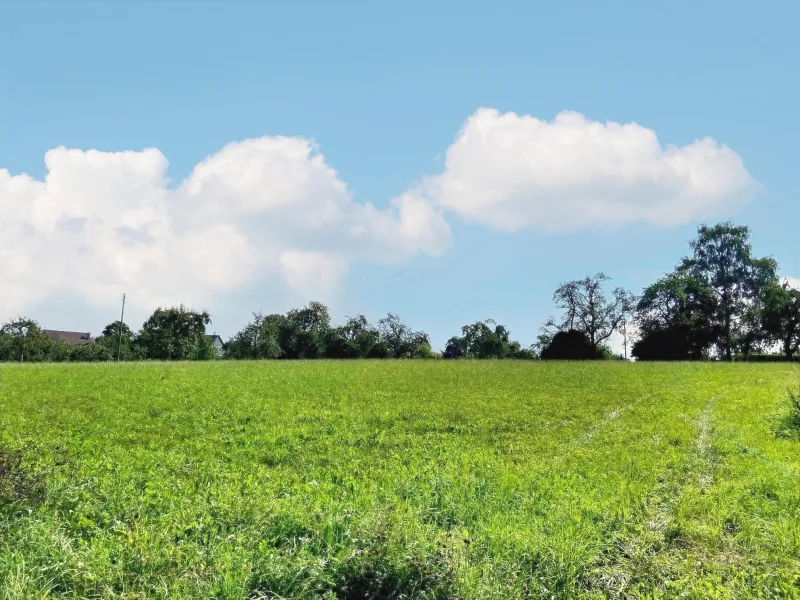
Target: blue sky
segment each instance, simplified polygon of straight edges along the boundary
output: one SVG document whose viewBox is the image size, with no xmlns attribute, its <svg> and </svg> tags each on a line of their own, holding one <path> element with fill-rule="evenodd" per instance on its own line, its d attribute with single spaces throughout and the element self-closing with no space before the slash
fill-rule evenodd
<svg viewBox="0 0 800 600">
<path fill-rule="evenodd" d="M 226 337 L 244 323 L 252 310 L 283 311 L 318 296 L 329 303 L 335 320 L 360 311 L 375 319 L 391 310 L 430 334 L 438 348 L 466 322 L 492 317 L 510 327 L 514 338 L 530 344 L 551 309 L 551 291 L 561 281 L 601 270 L 636 292 L 678 262 L 699 222 L 729 219 L 752 226 L 755 252 L 776 256 L 786 276 L 800 277 L 797 124 L 800 60 L 796 31 L 800 10 L 795 3 L 693 2 L 512 3 L 132 2 L 99 3 L 10 2 L 0 5 L 0 168 L 8 170 L 5 187 L 0 176 L 0 224 L 7 233 L 0 247 L 5 302 L 0 302 L 0 319 L 24 313 L 53 328 L 98 331 L 118 314 L 118 296 L 129 294 L 131 324 L 137 327 L 156 302 L 181 301 L 211 309 L 215 329 Z M 553 123 L 562 110 L 584 115 L 569 131 L 609 133 L 606 123 L 637 123 L 640 129 L 598 146 L 597 154 L 577 157 Z M 662 146 L 685 148 L 708 136 L 715 144 L 700 158 L 687 151 L 685 177 L 665 182 L 660 154 L 644 165 L 636 162 L 650 130 Z M 323 221 L 310 234 L 306 224 L 333 202 L 345 216 Z M 618 149 L 630 181 L 606 165 L 604 148 Z M 603 201 L 616 206 L 614 222 L 587 216 Z M 284 169 L 286 155 L 304 152 L 305 139 L 315 141 L 309 158 Z M 198 163 L 215 155 L 203 177 L 182 186 Z M 44 154 L 61 146 L 85 152 L 53 154 L 49 183 Z M 228 145 L 248 138 L 272 141 L 219 153 Z M 124 161 L 106 153 L 159 151 Z M 205 251 L 215 258 L 211 270 L 196 266 Z M 237 182 L 261 175 L 251 188 L 239 189 Z M 381 216 L 379 221 L 361 209 L 369 202 Z M 535 177 L 514 161 L 525 156 Z M 724 145 L 735 155 L 729 160 L 717 156 Z M 503 132 L 486 142 L 479 131 Z M 164 216 L 145 221 L 142 209 Z M 142 240 L 140 247 L 112 237 Z"/>
</svg>

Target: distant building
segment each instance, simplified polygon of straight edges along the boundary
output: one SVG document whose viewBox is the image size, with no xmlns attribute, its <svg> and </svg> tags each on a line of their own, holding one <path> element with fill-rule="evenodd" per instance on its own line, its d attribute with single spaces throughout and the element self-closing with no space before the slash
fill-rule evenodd
<svg viewBox="0 0 800 600">
<path fill-rule="evenodd" d="M 217 356 L 224 356 L 225 352 L 224 346 L 224 342 L 220 336 L 216 334 L 206 335 L 206 337 L 209 341 L 216 352 Z"/>
<path fill-rule="evenodd" d="M 89 332 L 79 332 L 45 329 L 44 332 L 53 342 L 63 342 L 69 344 L 82 345 L 94 343 L 95 340 L 92 339 Z"/>
</svg>

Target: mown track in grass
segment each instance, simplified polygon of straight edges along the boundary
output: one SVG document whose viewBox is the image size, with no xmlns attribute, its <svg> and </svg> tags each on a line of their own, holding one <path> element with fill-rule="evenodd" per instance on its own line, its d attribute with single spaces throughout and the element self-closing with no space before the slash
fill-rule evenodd
<svg viewBox="0 0 800 600">
<path fill-rule="evenodd" d="M 20 496 L 0 507 L 0 598 L 71 597 L 152 598 L 357 598 L 790 597 L 797 595 L 800 558 L 798 439 L 775 434 L 792 370 L 781 365 L 679 365 L 399 362 L 73 365 L 4 368 L 0 386 L 0 448 L 21 455 L 18 470 L 42 488 L 39 500 Z"/>
<path fill-rule="evenodd" d="M 677 461 L 670 461 L 665 468 L 657 477 L 657 481 L 645 499 L 642 516 L 627 525 L 627 530 L 621 534 L 610 552 L 603 556 L 603 563 L 596 573 L 597 583 L 613 597 L 654 593 L 664 593 L 672 583 L 668 571 L 659 570 L 659 563 L 672 564 L 666 559 L 673 547 L 681 548 L 689 542 L 682 537 L 682 531 L 676 519 L 676 510 L 686 489 L 695 487 L 702 493 L 706 491 L 712 482 L 714 469 L 710 439 L 710 419 L 715 403 L 725 394 L 724 390 L 711 396 L 695 420 L 696 434 L 689 450 L 679 457 Z"/>
</svg>

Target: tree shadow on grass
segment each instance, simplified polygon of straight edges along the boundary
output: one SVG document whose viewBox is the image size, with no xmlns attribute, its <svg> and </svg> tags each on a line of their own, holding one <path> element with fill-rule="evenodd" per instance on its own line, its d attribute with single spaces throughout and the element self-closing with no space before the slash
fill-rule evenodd
<svg viewBox="0 0 800 600">
<path fill-rule="evenodd" d="M 375 563 L 361 568 L 341 573 L 336 584 L 332 590 L 338 600 L 397 600 L 423 597 L 430 598 L 452 598 L 452 583 L 441 570 L 428 566 L 411 563 L 401 566 L 385 563 Z"/>
<path fill-rule="evenodd" d="M 420 598 L 450 600 L 457 597 L 454 556 L 438 552 L 413 556 L 393 557 L 377 548 L 373 548 L 372 552 L 358 553 L 342 561 L 329 563 L 331 570 L 324 574 L 310 574 L 310 580 L 304 582 L 295 577 L 289 584 L 283 579 L 262 578 L 257 576 L 251 587 L 252 593 L 250 597 L 260 599 L 279 596 L 295 596 L 298 589 L 315 589 L 316 597 L 328 600 L 408 600 Z"/>
<path fill-rule="evenodd" d="M 0 449 L 0 506 L 11 507 L 24 503 L 32 503 L 37 504 L 42 501 L 44 494 L 44 487 L 41 479 L 28 473 L 23 466 L 23 458 L 21 453 L 17 451 L 7 451 Z"/>
</svg>

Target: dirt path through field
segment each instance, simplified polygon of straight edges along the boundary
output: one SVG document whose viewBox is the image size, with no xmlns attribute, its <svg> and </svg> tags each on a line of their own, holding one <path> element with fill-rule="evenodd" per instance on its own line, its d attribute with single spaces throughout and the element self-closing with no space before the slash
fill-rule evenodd
<svg viewBox="0 0 800 600">
<path fill-rule="evenodd" d="M 586 444 L 590 442 L 607 426 L 613 421 L 617 419 L 626 412 L 631 410 L 642 402 L 652 397 L 653 392 L 642 395 L 637 399 L 622 406 L 614 409 L 610 411 L 600 420 L 596 426 L 586 432 L 579 440 L 578 444 Z"/>
<path fill-rule="evenodd" d="M 668 566 L 670 553 L 688 548 L 691 544 L 691 540 L 686 539 L 676 519 L 675 511 L 687 489 L 695 487 L 703 494 L 713 484 L 715 468 L 712 453 L 712 416 L 717 403 L 729 390 L 723 389 L 709 398 L 695 420 L 696 434 L 690 449 L 677 464 L 670 464 L 658 477 L 656 485 L 644 501 L 645 508 L 642 518 L 631 524 L 599 559 L 599 566 L 592 575 L 593 584 L 613 597 L 628 597 L 642 582 L 650 589 L 662 579 Z"/>
</svg>

